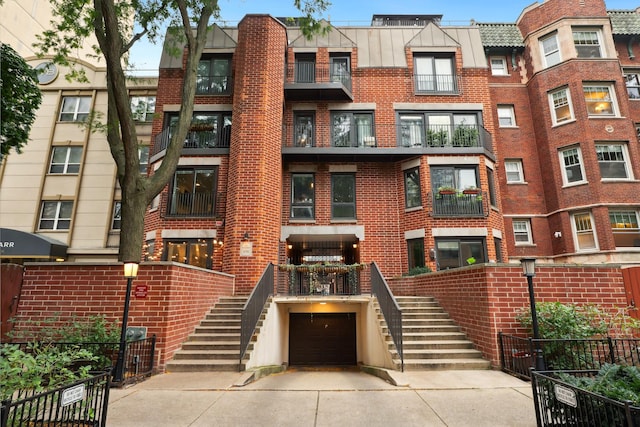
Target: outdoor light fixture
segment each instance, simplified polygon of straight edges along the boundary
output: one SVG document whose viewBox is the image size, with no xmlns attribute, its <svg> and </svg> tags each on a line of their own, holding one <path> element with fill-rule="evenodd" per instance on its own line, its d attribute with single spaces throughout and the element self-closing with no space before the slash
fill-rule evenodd
<svg viewBox="0 0 640 427">
<path fill-rule="evenodd" d="M 137 277 L 139 263 L 135 262 L 124 262 L 124 277 L 127 278 L 127 283 L 124 307 L 118 355 L 114 378 L 114 382 L 118 382 L 121 383 L 124 379 L 126 340 L 126 335 L 131 291 L 133 278 Z"/>
<path fill-rule="evenodd" d="M 248 241 L 250 238 L 249 233 L 247 232 L 245 232 L 243 238 L 244 241 Z"/>
<path fill-rule="evenodd" d="M 524 258 L 520 260 L 523 270 L 523 274 L 527 279 L 530 304 L 530 308 L 532 319 L 532 324 L 534 344 L 535 360 L 535 368 L 537 371 L 541 371 L 545 370 L 545 366 L 542 351 L 539 346 L 539 342 L 540 338 L 535 299 L 533 284 L 533 278 L 535 275 L 535 258 Z"/>
</svg>

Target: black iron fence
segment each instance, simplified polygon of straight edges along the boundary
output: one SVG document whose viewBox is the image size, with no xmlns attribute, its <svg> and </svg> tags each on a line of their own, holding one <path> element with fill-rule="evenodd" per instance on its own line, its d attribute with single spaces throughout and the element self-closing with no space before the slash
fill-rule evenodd
<svg viewBox="0 0 640 427">
<path fill-rule="evenodd" d="M 479 192 L 467 193 L 463 191 L 453 192 L 447 195 L 437 191 L 430 194 L 430 199 L 432 206 L 431 212 L 434 217 L 486 217 L 489 213 L 488 197 L 486 192 Z"/>
<path fill-rule="evenodd" d="M 293 64 L 288 64 L 286 77 L 287 83 L 339 83 L 350 92 L 352 88 L 352 76 L 350 72 L 342 68 L 336 67 L 321 66 L 314 62 L 300 61 Z"/>
<path fill-rule="evenodd" d="M 206 126 L 194 126 L 187 134 L 183 143 L 183 149 L 201 149 L 224 148 L 230 148 L 231 125 L 225 125 L 222 129 L 218 129 L 212 125 Z M 164 150 L 169 146 L 174 130 L 172 127 L 168 127 L 156 136 L 152 151 L 149 155 L 153 156 Z"/>
<path fill-rule="evenodd" d="M 248 348 L 250 342 L 253 335 L 261 314 L 268 299 L 274 293 L 274 265 L 270 263 L 265 269 L 260 279 L 250 295 L 242 310 L 241 317 L 241 337 L 239 361 L 240 370 L 242 370 L 242 360 Z"/>
<path fill-rule="evenodd" d="M 137 381 L 151 374 L 154 368 L 156 340 L 156 335 L 151 336 L 151 337 L 133 341 L 127 341 L 124 354 L 125 364 L 122 382 L 117 384 L 123 385 Z M 85 363 L 91 365 L 91 371 L 96 372 L 114 368 L 117 361 L 119 343 L 115 342 L 85 342 L 81 343 L 73 342 L 51 342 L 43 345 L 57 347 L 63 350 L 67 348 L 85 349 L 98 358 L 95 362 L 88 361 Z M 30 351 L 31 343 L 10 343 L 13 345 L 18 345 L 21 350 L 25 352 Z M 86 362 L 80 362 L 81 365 Z M 73 370 L 74 367 L 69 367 Z"/>
<path fill-rule="evenodd" d="M 624 402 L 611 399 L 601 395 L 593 393 L 562 381 L 555 372 L 542 372 L 532 371 L 531 377 L 537 425 L 542 426 L 640 426 L 640 407 L 632 406 L 629 401 Z M 573 371 L 571 375 L 592 375 L 594 371 Z"/>
<path fill-rule="evenodd" d="M 313 264 L 308 265 L 303 264 L 301 265 L 284 265 L 279 267 L 280 271 L 285 272 L 287 277 L 283 280 L 285 285 L 284 289 L 278 289 L 278 294 L 295 295 L 325 296 L 334 295 L 361 295 L 361 275 L 365 266 L 362 264 L 333 264 L 329 265 Z"/>
<path fill-rule="evenodd" d="M 401 370 L 404 371 L 403 342 L 402 311 L 394 297 L 386 281 L 379 270 L 377 265 L 374 261 L 371 265 L 371 286 L 372 294 L 376 296 L 390 333 L 401 361 Z"/>
<path fill-rule="evenodd" d="M 535 346 L 541 349 L 546 369 L 555 371 L 576 370 L 597 370 L 606 364 L 616 364 L 640 366 L 640 339 L 632 338 L 614 338 L 610 337 L 593 339 L 545 339 L 535 340 L 531 338 L 511 336 L 500 333 L 498 335 L 500 350 L 501 367 L 503 371 L 513 374 L 523 378 L 530 379 L 530 368 L 534 366 Z"/>
<path fill-rule="evenodd" d="M 104 372 L 92 377 L 71 383 L 62 387 L 40 393 L 21 393 L 24 397 L 2 401 L 0 407 L 0 427 L 55 426 L 74 426 L 78 427 L 91 426 L 101 427 L 106 425 L 107 410 L 109 397 L 110 377 L 109 372 Z"/>
</svg>

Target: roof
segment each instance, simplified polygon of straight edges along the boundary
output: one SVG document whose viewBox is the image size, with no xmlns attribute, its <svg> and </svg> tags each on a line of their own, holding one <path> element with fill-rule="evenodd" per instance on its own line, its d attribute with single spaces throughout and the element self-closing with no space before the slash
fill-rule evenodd
<svg viewBox="0 0 640 427">
<path fill-rule="evenodd" d="M 612 26 L 612 31 L 614 35 L 636 35 L 640 34 L 640 15 L 637 10 L 609 10 L 607 12 L 610 18 Z"/>
<path fill-rule="evenodd" d="M 478 23 L 477 25 L 479 29 L 482 43 L 485 47 L 522 48 L 524 44 L 523 38 L 516 24 L 512 23 Z"/>
</svg>

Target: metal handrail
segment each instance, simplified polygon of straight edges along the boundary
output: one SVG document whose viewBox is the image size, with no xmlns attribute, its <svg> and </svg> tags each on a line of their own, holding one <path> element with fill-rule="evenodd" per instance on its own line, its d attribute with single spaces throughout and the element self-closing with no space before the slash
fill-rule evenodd
<svg viewBox="0 0 640 427">
<path fill-rule="evenodd" d="M 274 283 L 274 265 L 270 262 L 265 269 L 261 277 L 251 293 L 242 310 L 241 317 L 241 332 L 239 364 L 241 370 L 242 360 L 248 348 L 251 338 L 253 335 L 262 312 L 269 296 L 273 295 Z"/>
<path fill-rule="evenodd" d="M 401 361 L 401 370 L 404 371 L 403 340 L 403 332 L 402 311 L 397 302 L 386 281 L 382 275 L 376 263 L 372 261 L 371 268 L 371 288 L 372 294 L 376 296 L 390 333 Z"/>
</svg>

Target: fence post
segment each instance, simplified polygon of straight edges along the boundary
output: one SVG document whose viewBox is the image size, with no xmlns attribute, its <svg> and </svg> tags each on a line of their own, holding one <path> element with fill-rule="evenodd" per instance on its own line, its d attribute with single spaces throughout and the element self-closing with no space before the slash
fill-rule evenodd
<svg viewBox="0 0 640 427">
<path fill-rule="evenodd" d="M 7 425 L 8 420 L 9 410 L 8 409 L 11 402 L 11 398 L 6 400 L 0 402 L 0 426 L 4 427 L 5 426 Z"/>
<path fill-rule="evenodd" d="M 616 360 L 616 358 L 614 352 L 613 341 L 611 337 L 609 335 L 607 338 L 609 349 L 610 356 L 611 360 L 610 359 L 611 364 L 615 364 Z"/>
<path fill-rule="evenodd" d="M 154 334 L 152 335 L 150 359 L 149 370 L 152 374 L 154 367 L 155 356 L 156 340 L 156 335 Z"/>
<path fill-rule="evenodd" d="M 500 360 L 502 369 L 506 368 L 505 367 L 505 356 L 504 351 L 503 336 L 502 331 L 498 332 L 498 338 L 500 354 Z"/>
</svg>

